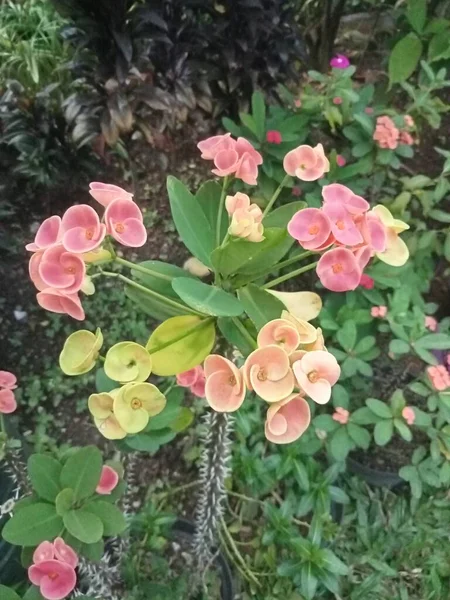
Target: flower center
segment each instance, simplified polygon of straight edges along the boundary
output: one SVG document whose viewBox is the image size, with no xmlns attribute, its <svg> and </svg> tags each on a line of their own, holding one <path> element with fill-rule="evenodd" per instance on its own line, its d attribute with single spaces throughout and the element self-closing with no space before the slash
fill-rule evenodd
<svg viewBox="0 0 450 600">
<path fill-rule="evenodd" d="M 229 383 L 231 386 L 235 386 L 237 382 L 236 383 L 236 379 L 234 375 L 231 375 L 229 378 Z"/>
<path fill-rule="evenodd" d="M 142 402 L 137 398 L 133 398 L 131 402 L 131 407 L 134 411 L 135 410 L 142 408 Z"/>
<path fill-rule="evenodd" d="M 267 379 L 267 374 L 265 370 L 266 369 L 260 369 L 257 375 L 257 379 L 262 382 L 266 381 Z"/>
<path fill-rule="evenodd" d="M 58 574 L 56 573 L 50 573 L 47 575 L 49 579 L 53 581 L 57 579 L 58 578 Z"/>
<path fill-rule="evenodd" d="M 71 274 L 75 274 L 76 270 L 75 272 L 75 267 L 71 266 L 69 267 L 67 267 L 64 269 L 65 273 Z"/>
<path fill-rule="evenodd" d="M 345 227 L 344 222 L 342 220 L 338 220 L 336 223 L 336 225 L 339 230 L 343 230 Z"/>
<path fill-rule="evenodd" d="M 333 265 L 332 268 L 333 273 L 338 274 L 342 272 L 343 271 L 343 267 L 342 267 L 341 263 L 337 263 Z"/>
<path fill-rule="evenodd" d="M 86 229 L 85 235 L 86 239 L 90 240 L 94 239 L 93 238 L 94 233 L 91 227 L 90 229 Z"/>
<path fill-rule="evenodd" d="M 307 377 L 311 383 L 315 383 L 317 382 L 319 378 L 319 373 L 316 371 L 314 370 L 310 372 Z"/>
<path fill-rule="evenodd" d="M 308 233 L 311 235 L 316 235 L 319 231 L 319 227 L 316 223 L 315 225 L 311 225 L 308 230 Z"/>
<path fill-rule="evenodd" d="M 116 223 L 114 227 L 116 232 L 119 233 L 123 233 L 125 229 L 124 225 L 121 223 Z"/>
<path fill-rule="evenodd" d="M 299 168 L 303 170 L 306 169 L 306 165 L 304 164 L 300 164 Z"/>
</svg>

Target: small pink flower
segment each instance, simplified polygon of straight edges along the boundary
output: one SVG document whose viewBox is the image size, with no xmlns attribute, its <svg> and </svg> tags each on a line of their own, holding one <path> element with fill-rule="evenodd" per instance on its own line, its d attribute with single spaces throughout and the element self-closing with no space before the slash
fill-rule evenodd
<svg viewBox="0 0 450 600">
<path fill-rule="evenodd" d="M 294 106 L 297 108 L 301 108 L 302 104 L 302 101 L 299 99 L 295 99 L 294 102 Z"/>
<path fill-rule="evenodd" d="M 314 181 L 320 179 L 330 168 L 330 164 L 325 155 L 322 144 L 317 144 L 314 148 L 307 145 L 302 145 L 287 153 L 283 161 L 283 165 L 284 169 L 288 175 L 295 176 L 304 181 Z"/>
<path fill-rule="evenodd" d="M 202 153 L 202 158 L 209 160 L 213 160 L 215 168 L 211 171 L 219 177 L 224 177 L 233 174 L 237 178 L 242 180 L 249 185 L 256 185 L 258 173 L 258 165 L 262 164 L 262 155 L 244 138 L 240 137 L 236 140 L 232 139 L 228 133 L 224 136 L 215 136 L 199 143 L 198 146 Z"/>
<path fill-rule="evenodd" d="M 290 235 L 300 243 L 303 248 L 310 250 L 321 248 L 329 240 L 331 233 L 331 222 L 325 212 L 316 208 L 306 208 L 297 212 L 291 219 L 288 224 L 287 229 Z M 329 243 L 331 244 L 333 240 L 332 238 Z"/>
<path fill-rule="evenodd" d="M 268 440 L 277 444 L 286 444 L 297 440 L 305 432 L 309 425 L 311 419 L 309 403 L 298 393 L 293 393 L 283 400 L 270 405 L 267 411 L 265 427 L 265 435 Z"/>
<path fill-rule="evenodd" d="M 267 346 L 275 345 L 279 346 L 285 350 L 289 355 L 300 345 L 300 335 L 294 324 L 284 319 L 275 319 L 264 325 L 258 333 L 257 342 L 259 348 Z"/>
<path fill-rule="evenodd" d="M 326 404 L 330 399 L 332 386 L 339 380 L 341 369 L 334 356 L 328 352 L 324 351 L 312 351 L 306 353 L 302 358 L 294 363 L 292 367 L 297 381 L 301 389 L 315 402 L 319 404 Z"/>
<path fill-rule="evenodd" d="M 347 424 L 349 419 L 350 414 L 349 411 L 341 407 L 337 407 L 335 411 L 332 416 L 332 419 L 337 422 L 343 425 Z"/>
<path fill-rule="evenodd" d="M 324 253 L 318 263 L 316 270 L 318 276 L 323 286 L 331 291 L 340 292 L 353 290 L 358 286 L 361 278 L 361 270 L 357 260 L 353 253 L 349 249 L 343 248 L 334 248 Z"/>
<path fill-rule="evenodd" d="M 37 294 L 37 301 L 40 306 L 46 310 L 57 313 L 67 314 L 73 318 L 80 321 L 85 319 L 85 314 L 79 298 L 77 294 L 68 294 L 64 291 L 50 288 L 46 288 Z"/>
<path fill-rule="evenodd" d="M 299 197 L 303 194 L 302 190 L 298 186 L 294 186 L 291 191 L 293 196 L 295 197 Z"/>
<path fill-rule="evenodd" d="M 369 115 L 372 115 L 374 113 L 374 109 L 371 107 L 366 107 L 364 110 L 365 113 Z"/>
<path fill-rule="evenodd" d="M 253 390 L 264 400 L 268 402 L 279 402 L 293 392 L 295 382 L 288 355 L 285 350 L 277 346 L 273 345 L 258 349 L 252 352 L 246 359 L 243 369 L 244 379 L 249 390 Z"/>
<path fill-rule="evenodd" d="M 336 162 L 337 166 L 342 167 L 344 167 L 347 163 L 347 162 L 344 156 L 340 155 L 337 155 L 336 158 Z"/>
<path fill-rule="evenodd" d="M 386 250 L 387 240 L 387 229 L 378 216 L 373 211 L 372 210 L 358 219 L 357 224 L 360 230 L 366 244 L 370 247 L 373 252 L 383 252 Z"/>
<path fill-rule="evenodd" d="M 33 563 L 38 564 L 38 563 L 53 559 L 55 555 L 55 551 L 54 544 L 49 541 L 42 541 L 35 550 L 33 554 Z"/>
<path fill-rule="evenodd" d="M 431 366 L 427 367 L 427 373 L 432 384 L 435 389 L 439 391 L 444 391 L 450 387 L 450 376 L 447 369 L 444 365 L 440 365 L 436 366 Z"/>
<path fill-rule="evenodd" d="M 28 570 L 28 575 L 31 583 L 39 587 L 41 595 L 47 600 L 62 600 L 68 596 L 76 586 L 76 574 L 74 569 L 68 563 L 53 559 L 49 559 L 30 566 Z"/>
<path fill-rule="evenodd" d="M 374 283 L 375 285 L 374 279 L 369 276 L 368 275 L 363 273 L 361 277 L 359 285 L 364 288 L 369 290 L 374 288 Z"/>
<path fill-rule="evenodd" d="M 225 208 L 231 217 L 236 210 L 249 209 L 251 203 L 248 195 L 240 192 L 238 192 L 232 196 L 228 195 L 225 200 Z"/>
<path fill-rule="evenodd" d="M 239 409 L 245 399 L 246 389 L 242 373 L 231 361 L 219 355 L 210 355 L 205 359 L 204 366 L 204 371 L 206 379 L 205 394 L 208 403 L 216 412 L 233 412 Z"/>
<path fill-rule="evenodd" d="M 46 286 L 50 287 L 54 289 L 63 290 L 67 294 L 73 294 L 77 292 L 81 289 L 86 272 L 86 267 L 83 259 L 79 256 L 65 250 L 64 247 L 59 245 L 46 249 L 42 255 L 39 267 L 39 274 Z"/>
<path fill-rule="evenodd" d="M 373 135 L 373 139 L 378 142 L 379 147 L 385 149 L 394 149 L 398 146 L 400 132 L 396 127 L 392 119 L 387 116 L 381 116 L 377 118 L 375 131 Z"/>
<path fill-rule="evenodd" d="M 40 265 L 42 261 L 42 258 L 44 251 L 42 250 L 33 254 L 30 259 L 29 264 L 29 275 L 31 280 L 37 289 L 41 291 L 49 286 L 42 280 L 42 278 L 40 275 Z"/>
<path fill-rule="evenodd" d="M 108 204 L 104 215 L 107 231 L 112 237 L 125 246 L 130 247 L 140 247 L 144 245 L 147 239 L 147 233 L 143 223 L 143 217 L 139 208 L 135 202 L 125 199 L 118 199 Z"/>
<path fill-rule="evenodd" d="M 371 316 L 375 318 L 384 318 L 387 314 L 388 310 L 386 306 L 382 305 L 378 306 L 375 306 L 371 308 Z"/>
<path fill-rule="evenodd" d="M 176 376 L 177 385 L 184 387 L 190 387 L 195 384 L 196 381 L 202 376 L 203 372 L 202 367 L 199 365 L 187 371 L 181 373 Z"/>
<path fill-rule="evenodd" d="M 133 199 L 133 195 L 122 188 L 116 185 L 99 182 L 92 182 L 89 184 L 90 190 L 90 195 L 103 206 L 106 207 L 113 201 L 118 199 L 131 200 Z"/>
<path fill-rule="evenodd" d="M 450 352 L 449 354 L 447 354 L 446 359 L 446 363 L 449 367 L 450 365 Z"/>
<path fill-rule="evenodd" d="M 404 121 L 406 126 L 411 128 L 414 127 L 415 123 L 413 118 L 409 115 L 405 115 L 404 117 Z"/>
<path fill-rule="evenodd" d="M 334 68 L 341 69 L 345 69 L 349 67 L 350 66 L 350 62 L 347 56 L 346 56 L 342 54 L 337 54 L 337 55 L 333 57 L 330 61 L 330 66 Z"/>
<path fill-rule="evenodd" d="M 346 209 L 345 205 L 340 205 L 336 203 L 328 203 L 323 206 L 323 211 L 331 222 L 331 232 L 336 240 L 343 245 L 354 246 L 361 244 L 364 241 L 362 235 L 356 226 L 351 215 Z"/>
<path fill-rule="evenodd" d="M 334 105 L 341 105 L 343 101 L 341 97 L 334 97 L 332 101 Z"/>
<path fill-rule="evenodd" d="M 405 131 L 400 131 L 399 138 L 399 143 L 411 146 L 412 145 L 414 144 L 414 139 L 410 133 Z"/>
<path fill-rule="evenodd" d="M 96 488 L 96 492 L 101 495 L 109 495 L 116 487 L 119 481 L 119 475 L 113 468 L 108 465 L 104 465 L 102 468 L 100 479 L 98 484 Z"/>
<path fill-rule="evenodd" d="M 6 388 L 12 390 L 17 388 L 17 377 L 12 373 L 7 371 L 1 370 L 0 371 L 0 388 Z"/>
<path fill-rule="evenodd" d="M 351 189 L 341 184 L 335 183 L 333 184 L 327 185 L 322 188 L 322 194 L 324 205 L 334 204 L 344 206 L 348 213 L 355 215 L 361 215 L 371 208 L 369 204 L 364 198 L 353 193 Z"/>
<path fill-rule="evenodd" d="M 282 136 L 280 132 L 275 130 L 271 130 L 267 132 L 266 136 L 266 140 L 268 143 L 277 144 L 281 144 L 282 140 Z"/>
<path fill-rule="evenodd" d="M 415 421 L 415 413 L 412 407 L 406 406 L 405 406 L 402 411 L 402 415 L 408 425 L 413 425 Z"/>
<path fill-rule="evenodd" d="M 249 185 L 256 185 L 258 173 L 258 166 L 262 164 L 263 160 L 262 156 L 245 138 L 239 137 L 236 143 L 236 151 L 238 152 L 239 160 L 235 173 L 235 177 L 242 180 Z"/>
<path fill-rule="evenodd" d="M 190 390 L 193 395 L 199 398 L 205 398 L 206 394 L 206 379 L 203 373 L 202 374 L 192 386 L 190 386 Z"/>
<path fill-rule="evenodd" d="M 434 317 L 430 316 L 425 316 L 425 323 L 424 323 L 426 328 L 433 332 L 437 330 L 438 324 L 437 320 Z"/>
<path fill-rule="evenodd" d="M 371 250 L 368 246 L 364 246 L 364 245 L 352 250 L 355 257 L 357 261 L 359 267 L 362 273 L 369 262 L 373 254 Z"/>
<path fill-rule="evenodd" d="M 227 150 L 234 149 L 235 144 L 235 140 L 231 139 L 231 133 L 226 133 L 228 134 L 213 136 L 198 143 L 197 146 L 201 152 L 201 158 L 208 160 L 214 160 L 217 154 L 222 151 Z"/>
<path fill-rule="evenodd" d="M 11 389 L 0 389 L 0 413 L 5 414 L 10 414 L 14 412 L 17 408 L 17 403 L 15 398 L 14 393 Z"/>
<path fill-rule="evenodd" d="M 75 253 L 82 253 L 91 251 L 98 247 L 103 240 L 106 234 L 106 228 L 104 224 L 100 223 L 99 217 L 95 210 L 86 204 L 71 206 L 63 216 L 61 224 L 62 240 L 62 244 L 67 251 Z"/>
<path fill-rule="evenodd" d="M 34 242 L 26 245 L 26 250 L 34 252 L 48 248 L 59 242 L 60 238 L 61 218 L 58 216 L 53 216 L 43 221 L 36 234 Z"/>
<path fill-rule="evenodd" d="M 79 562 L 77 553 L 74 551 L 72 547 L 65 543 L 65 542 L 61 537 L 57 537 L 54 541 L 53 546 L 54 546 L 55 558 L 60 561 L 66 563 L 75 569 L 78 565 L 78 561 Z"/>
</svg>

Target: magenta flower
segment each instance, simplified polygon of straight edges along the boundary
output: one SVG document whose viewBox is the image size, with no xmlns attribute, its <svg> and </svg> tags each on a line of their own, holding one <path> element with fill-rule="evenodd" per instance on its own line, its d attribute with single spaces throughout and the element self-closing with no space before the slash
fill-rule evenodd
<svg viewBox="0 0 450 600">
<path fill-rule="evenodd" d="M 316 271 L 319 278 L 323 286 L 331 291 L 340 292 L 353 290 L 358 286 L 361 278 L 361 270 L 357 260 L 353 253 L 349 249 L 343 248 L 334 248 L 324 253 L 318 263 Z"/>
<path fill-rule="evenodd" d="M 408 406 L 405 406 L 402 411 L 402 415 L 408 425 L 413 425 L 415 421 L 415 413 L 413 408 Z"/>
<path fill-rule="evenodd" d="M 327 243 L 331 244 L 334 239 L 330 239 L 331 231 L 331 222 L 327 215 L 322 210 L 315 208 L 305 208 L 296 213 L 289 222 L 287 228 L 290 235 L 300 243 L 302 247 L 309 250 L 313 250 L 321 248 Z"/>
<path fill-rule="evenodd" d="M 52 216 L 42 222 L 36 234 L 34 242 L 26 245 L 26 250 L 34 252 L 51 247 L 60 241 L 61 218 L 58 216 Z"/>
<path fill-rule="evenodd" d="M 322 144 L 317 144 L 314 148 L 307 145 L 302 145 L 287 153 L 283 161 L 283 165 L 284 169 L 288 175 L 295 176 L 304 181 L 314 181 L 320 179 L 330 168 L 329 162 L 325 155 Z"/>
<path fill-rule="evenodd" d="M 219 355 L 210 355 L 205 359 L 204 366 L 204 370 L 206 378 L 205 395 L 208 403 L 216 412 L 234 412 L 241 406 L 245 398 L 246 388 L 241 371 L 229 360 Z"/>
<path fill-rule="evenodd" d="M 46 310 L 57 313 L 67 314 L 73 318 L 80 321 L 85 319 L 85 314 L 79 298 L 77 294 L 69 294 L 64 291 L 50 288 L 46 288 L 37 294 L 37 301 L 40 306 Z"/>
<path fill-rule="evenodd" d="M 0 370 L 0 388 L 6 388 L 12 390 L 17 388 L 17 377 L 12 373 L 8 371 Z"/>
<path fill-rule="evenodd" d="M 83 259 L 79 256 L 65 250 L 63 246 L 55 246 L 45 250 L 42 255 L 38 270 L 39 275 L 46 286 L 54 289 L 63 290 L 67 294 L 73 294 L 77 292 L 81 289 L 86 272 L 86 267 Z"/>
<path fill-rule="evenodd" d="M 65 562 L 53 559 L 49 559 L 30 566 L 28 570 L 28 575 L 31 583 L 39 587 L 41 595 L 47 600 L 62 600 L 68 596 L 73 590 L 76 584 L 76 574 L 74 568 Z"/>
<path fill-rule="evenodd" d="M 103 465 L 101 473 L 100 480 L 96 488 L 96 492 L 101 495 L 109 495 L 116 487 L 119 481 L 119 476 L 117 472 L 111 467 L 107 465 Z"/>
<path fill-rule="evenodd" d="M 342 167 L 344 167 L 347 163 L 345 157 L 339 154 L 336 157 L 336 162 L 337 166 Z"/>
<path fill-rule="evenodd" d="M 89 184 L 90 190 L 90 195 L 102 205 L 106 207 L 115 200 L 120 199 L 131 200 L 133 199 L 133 195 L 122 188 L 116 185 L 99 182 L 92 182 Z"/>
<path fill-rule="evenodd" d="M 330 61 L 330 66 L 334 68 L 341 69 L 345 69 L 349 67 L 350 65 L 350 61 L 347 56 L 346 56 L 342 54 L 336 54 Z"/>
<path fill-rule="evenodd" d="M 374 288 L 374 283 L 375 285 L 374 279 L 366 274 L 362 273 L 359 285 L 364 288 L 369 290 Z"/>
<path fill-rule="evenodd" d="M 298 383 L 301 389 L 315 402 L 319 404 L 325 404 L 330 400 L 332 387 L 339 379 L 341 370 L 336 358 L 329 352 L 321 350 L 308 352 L 299 360 L 293 364 L 293 370 Z"/>
<path fill-rule="evenodd" d="M 323 211 L 328 218 L 331 224 L 331 231 L 337 241 L 342 244 L 350 246 L 355 246 L 363 242 L 363 237 L 356 226 L 350 213 L 346 209 L 345 205 L 340 205 L 336 203 L 328 203 L 323 206 Z"/>
<path fill-rule="evenodd" d="M 62 238 L 62 244 L 67 251 L 75 253 L 84 253 L 93 250 L 99 246 L 103 240 L 106 234 L 106 228 L 104 224 L 100 223 L 99 217 L 95 210 L 86 204 L 71 206 L 63 216 L 61 224 Z"/>
<path fill-rule="evenodd" d="M 368 202 L 363 198 L 353 193 L 351 189 L 341 184 L 335 183 L 322 187 L 322 195 L 324 203 L 324 206 L 331 204 L 343 205 L 348 212 L 353 215 L 360 215 L 369 210 L 370 206 Z"/>
<path fill-rule="evenodd" d="M 277 144 L 281 144 L 282 140 L 282 136 L 280 132 L 276 130 L 269 130 L 266 135 L 266 140 L 268 143 Z"/>
<path fill-rule="evenodd" d="M 293 393 L 285 399 L 270 405 L 267 412 L 265 427 L 265 435 L 268 440 L 274 443 L 281 444 L 291 443 L 301 437 L 308 427 L 311 419 L 310 408 L 307 401 L 303 397 L 297 393 Z"/>
<path fill-rule="evenodd" d="M 10 414 L 14 412 L 17 408 L 17 403 L 15 398 L 14 393 L 11 389 L 0 389 L 0 414 Z"/>
<path fill-rule="evenodd" d="M 140 247 L 144 245 L 147 239 L 147 233 L 143 223 L 143 217 L 139 208 L 135 202 L 125 199 L 118 199 L 108 204 L 104 215 L 107 231 L 115 239 L 120 243 L 129 247 Z"/>
<path fill-rule="evenodd" d="M 334 97 L 332 101 L 334 105 L 341 105 L 343 101 L 341 97 Z"/>
</svg>

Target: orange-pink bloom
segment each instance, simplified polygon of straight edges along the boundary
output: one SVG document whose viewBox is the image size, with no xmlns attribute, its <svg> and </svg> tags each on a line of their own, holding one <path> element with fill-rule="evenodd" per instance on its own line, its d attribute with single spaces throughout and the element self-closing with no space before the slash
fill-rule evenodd
<svg viewBox="0 0 450 600">
<path fill-rule="evenodd" d="M 337 422 L 343 425 L 347 424 L 349 419 L 350 414 L 348 410 L 347 410 L 342 407 L 337 407 L 335 411 L 332 416 L 332 419 Z"/>
<path fill-rule="evenodd" d="M 330 168 L 330 164 L 325 155 L 322 144 L 317 144 L 314 148 L 307 145 L 302 145 L 287 153 L 283 162 L 283 167 L 288 175 L 295 176 L 304 181 L 314 181 L 321 178 Z"/>
<path fill-rule="evenodd" d="M 450 376 L 447 369 L 444 365 L 439 365 L 437 366 L 431 366 L 427 367 L 427 373 L 430 380 L 433 386 L 436 390 L 441 391 L 447 390 L 450 386 Z"/>
<path fill-rule="evenodd" d="M 143 221 L 143 216 L 138 206 L 134 201 L 126 199 L 117 199 L 108 204 L 104 215 L 107 231 L 110 235 L 120 243 L 129 247 L 140 247 L 144 245 L 147 239 L 147 233 Z"/>
<path fill-rule="evenodd" d="M 259 348 L 272 345 L 276 345 L 284 349 L 289 355 L 300 345 L 300 335 L 294 324 L 284 319 L 275 319 L 263 326 L 259 332 L 257 339 L 257 343 Z"/>
<path fill-rule="evenodd" d="M 46 288 L 37 294 L 37 301 L 40 306 L 46 310 L 57 313 L 66 314 L 77 320 L 84 320 L 85 314 L 79 298 L 77 294 L 69 294 L 63 290 L 59 290 L 50 288 Z"/>
<path fill-rule="evenodd" d="M 75 253 L 82 253 L 91 251 L 98 247 L 103 240 L 106 234 L 106 227 L 100 220 L 96 211 L 88 205 L 83 204 L 70 207 L 64 214 L 61 222 L 62 244 L 67 251 Z"/>
<path fill-rule="evenodd" d="M 387 116 L 381 116 L 377 118 L 375 131 L 372 138 L 377 142 L 380 148 L 387 149 L 395 149 L 398 145 L 400 133 L 398 129 L 391 118 Z"/>
<path fill-rule="evenodd" d="M 405 406 L 402 411 L 402 415 L 408 425 L 413 425 L 415 421 L 415 413 L 412 407 L 406 406 Z"/>
<path fill-rule="evenodd" d="M 384 318 L 387 314 L 388 310 L 386 306 L 382 305 L 378 306 L 375 306 L 371 308 L 371 316 L 375 318 Z"/>
<path fill-rule="evenodd" d="M 425 316 L 425 320 L 424 324 L 426 328 L 433 332 L 437 330 L 438 326 L 438 323 L 436 319 L 432 316 Z"/>
<path fill-rule="evenodd" d="M 204 372 L 202 367 L 203 366 L 199 365 L 195 367 L 176 376 L 177 384 L 178 386 L 190 388 L 191 393 L 196 396 L 201 398 L 205 398 L 205 385 L 206 381 Z"/>
<path fill-rule="evenodd" d="M 277 402 L 287 397 L 294 389 L 295 381 L 287 352 L 282 348 L 275 345 L 271 345 L 253 351 L 247 358 L 243 368 L 244 378 L 248 389 L 255 391 L 262 399 L 268 402 Z"/>
<path fill-rule="evenodd" d="M 407 145 L 411 145 L 410 146 L 414 144 L 414 139 L 410 133 L 406 131 L 400 131 L 399 136 L 399 143 Z"/>
<path fill-rule="evenodd" d="M 102 468 L 100 479 L 98 484 L 96 488 L 96 492 L 101 495 L 109 495 L 116 487 L 119 481 L 119 475 L 113 468 L 108 465 L 104 465 Z"/>
<path fill-rule="evenodd" d="M 213 355 L 208 356 L 205 360 L 204 365 L 204 371 L 206 379 L 205 392 L 206 400 L 211 407 L 218 412 L 234 412 L 241 406 L 244 400 L 246 392 L 246 388 L 242 372 L 228 359 L 219 355 Z"/>
<path fill-rule="evenodd" d="M 115 200 L 120 199 L 131 200 L 133 199 L 133 195 L 122 188 L 116 185 L 99 182 L 92 182 L 89 184 L 90 190 L 90 195 L 102 205 L 106 207 Z"/>
<path fill-rule="evenodd" d="M 297 212 L 290 220 L 287 227 L 289 234 L 300 243 L 302 247 L 308 250 L 317 250 L 332 244 L 335 240 L 331 234 L 331 222 L 327 215 L 321 210 L 317 208 L 306 208 Z"/>
<path fill-rule="evenodd" d="M 12 390 L 16 388 L 17 388 L 17 377 L 12 373 L 8 371 L 0 370 L 0 388 L 6 388 Z"/>
<path fill-rule="evenodd" d="M 283 400 L 270 405 L 267 411 L 265 427 L 265 435 L 268 440 L 274 443 L 281 444 L 285 444 L 290 443 L 296 440 L 305 432 L 309 425 L 311 419 L 310 408 L 307 401 L 303 397 L 297 393 L 293 393 Z"/>
<path fill-rule="evenodd" d="M 323 286 L 332 291 L 339 292 L 354 290 L 359 284 L 362 275 L 362 271 L 358 261 L 354 254 L 348 248 L 338 247 L 325 252 L 321 257 L 317 265 L 316 272 Z"/>
<path fill-rule="evenodd" d="M 332 387 L 338 380 L 341 372 L 339 364 L 333 355 L 328 352 L 319 350 L 308 352 L 299 360 L 293 364 L 293 370 L 298 383 L 301 389 L 314 401 L 319 404 L 325 404 L 330 400 Z"/>
<path fill-rule="evenodd" d="M 40 277 L 47 287 L 63 291 L 67 294 L 74 294 L 80 290 L 86 273 L 86 267 L 84 261 L 80 256 L 67 251 L 63 246 L 59 245 L 47 249 L 42 253 L 38 270 Z"/>
<path fill-rule="evenodd" d="M 39 250 L 43 250 L 54 245 L 60 241 L 61 233 L 61 218 L 58 216 L 53 216 L 44 220 L 37 231 L 34 242 L 26 245 L 26 249 L 29 251 L 35 252 Z"/>
</svg>

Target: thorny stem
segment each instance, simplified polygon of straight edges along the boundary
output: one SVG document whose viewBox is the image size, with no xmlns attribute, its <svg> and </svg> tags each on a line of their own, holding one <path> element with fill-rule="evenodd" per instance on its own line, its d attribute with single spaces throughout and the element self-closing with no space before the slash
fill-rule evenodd
<svg viewBox="0 0 450 600">
<path fill-rule="evenodd" d="M 281 192 L 289 178 L 289 175 L 286 175 L 274 193 L 272 197 L 268 203 L 263 213 L 263 218 L 268 214 Z"/>
<path fill-rule="evenodd" d="M 301 274 L 316 267 L 318 261 L 314 262 L 291 272 L 287 274 L 270 281 L 262 286 L 263 289 L 266 289 L 274 287 L 279 284 L 291 278 Z"/>
</svg>

